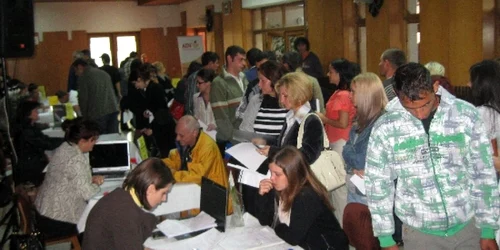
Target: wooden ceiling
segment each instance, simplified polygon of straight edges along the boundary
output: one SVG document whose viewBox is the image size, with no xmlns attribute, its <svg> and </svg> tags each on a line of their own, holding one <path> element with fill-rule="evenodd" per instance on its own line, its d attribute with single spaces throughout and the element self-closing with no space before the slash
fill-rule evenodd
<svg viewBox="0 0 500 250">
<path fill-rule="evenodd" d="M 138 3 L 138 5 L 174 5 L 189 1 L 191 0 L 33 0 L 36 2 L 118 2 L 129 1 L 133 1 Z"/>
</svg>

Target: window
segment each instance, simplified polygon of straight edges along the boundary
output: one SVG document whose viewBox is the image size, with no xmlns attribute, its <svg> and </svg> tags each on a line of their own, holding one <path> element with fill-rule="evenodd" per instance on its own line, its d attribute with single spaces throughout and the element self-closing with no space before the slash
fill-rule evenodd
<svg viewBox="0 0 500 250">
<path fill-rule="evenodd" d="M 132 32 L 130 33 L 93 33 L 89 34 L 90 50 L 92 54 L 92 58 L 94 58 L 96 63 L 99 67 L 103 65 L 102 61 L 99 57 L 104 53 L 109 54 L 111 59 L 111 65 L 119 67 L 121 62 L 127 58 L 132 51 L 138 51 L 139 45 L 139 32 Z"/>
<path fill-rule="evenodd" d="M 265 51 L 268 50 L 274 51 L 279 58 L 283 53 L 293 50 L 293 41 L 298 37 L 305 36 L 304 7 L 304 2 L 294 2 L 294 3 L 257 9 L 253 10 L 252 16 L 254 47 L 258 48 Z"/>
</svg>

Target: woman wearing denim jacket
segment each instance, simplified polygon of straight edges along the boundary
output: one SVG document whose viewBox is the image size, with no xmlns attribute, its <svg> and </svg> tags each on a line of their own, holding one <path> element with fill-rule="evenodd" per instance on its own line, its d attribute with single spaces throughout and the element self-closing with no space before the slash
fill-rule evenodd
<svg viewBox="0 0 500 250">
<path fill-rule="evenodd" d="M 348 188 L 347 199 L 348 205 L 346 206 L 343 221 L 343 226 L 351 244 L 357 249 L 378 249 L 378 244 L 377 239 L 373 236 L 370 213 L 367 206 L 366 196 L 361 193 L 350 180 L 353 175 L 364 176 L 365 161 L 368 142 L 371 132 L 374 123 L 383 112 L 388 100 L 381 81 L 378 76 L 373 73 L 364 73 L 357 76 L 352 80 L 351 87 L 351 100 L 357 110 L 356 124 L 350 129 L 349 139 L 343 149 L 343 156 L 347 173 L 346 180 L 347 190 Z"/>
</svg>

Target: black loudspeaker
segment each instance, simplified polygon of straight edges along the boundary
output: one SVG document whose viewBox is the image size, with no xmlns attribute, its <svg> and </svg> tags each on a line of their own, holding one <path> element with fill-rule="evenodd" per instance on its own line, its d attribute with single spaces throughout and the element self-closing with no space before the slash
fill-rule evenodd
<svg viewBox="0 0 500 250">
<path fill-rule="evenodd" d="M 8 58 L 25 57 L 31 57 L 34 52 L 34 23 L 33 0 L 0 0 L 0 57 Z"/>
</svg>

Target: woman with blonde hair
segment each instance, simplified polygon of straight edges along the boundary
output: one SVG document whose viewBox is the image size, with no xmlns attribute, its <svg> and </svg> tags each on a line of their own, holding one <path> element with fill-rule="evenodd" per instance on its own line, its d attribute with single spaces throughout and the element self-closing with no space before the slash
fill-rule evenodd
<svg viewBox="0 0 500 250">
<path fill-rule="evenodd" d="M 343 149 L 343 156 L 347 173 L 346 180 L 347 190 L 348 188 L 347 199 L 348 204 L 345 208 L 343 218 L 343 226 L 349 239 L 351 245 L 358 249 L 378 249 L 379 245 L 376 238 L 373 235 L 370 213 L 367 206 L 366 196 L 358 190 L 351 180 L 352 175 L 357 175 L 363 179 L 364 174 L 365 162 L 368 142 L 373 125 L 378 118 L 383 114 L 388 101 L 382 82 L 376 74 L 368 72 L 358 75 L 352 80 L 351 87 L 351 99 L 357 113 L 356 120 L 358 122 L 353 125 L 349 135 L 349 139 Z"/>
<path fill-rule="evenodd" d="M 327 190 L 314 175 L 302 153 L 293 146 L 286 146 L 275 154 L 270 163 L 271 179 L 265 179 L 260 182 L 258 194 L 256 198 L 257 212 L 257 217 L 262 225 L 268 225 L 272 227 L 278 236 L 291 245 L 299 245 L 305 249 L 348 249 L 348 242 L 346 236 L 332 212 L 332 207 L 329 201 Z"/>
<path fill-rule="evenodd" d="M 174 88 L 172 84 L 171 80 L 166 73 L 166 70 L 163 63 L 159 61 L 157 61 L 152 64 L 155 68 L 156 70 L 155 75 L 157 79 L 157 83 L 158 83 L 163 87 L 167 103 L 174 98 Z"/>
<path fill-rule="evenodd" d="M 309 102 L 312 97 L 312 84 L 308 79 L 306 74 L 301 72 L 295 72 L 284 75 L 275 85 L 275 89 L 279 96 L 280 104 L 289 111 L 286 115 L 285 122 L 276 142 L 265 142 L 268 144 L 257 151 L 270 158 L 283 147 L 289 145 L 297 147 L 298 134 L 300 125 L 304 121 L 304 130 L 302 146 L 299 150 L 303 153 L 308 164 L 314 163 L 318 158 L 323 148 L 323 134 L 318 132 L 323 130 L 323 125 L 318 116 L 314 115 L 306 116 L 310 113 L 315 113 Z M 259 143 L 259 141 L 253 141 Z"/>
</svg>

